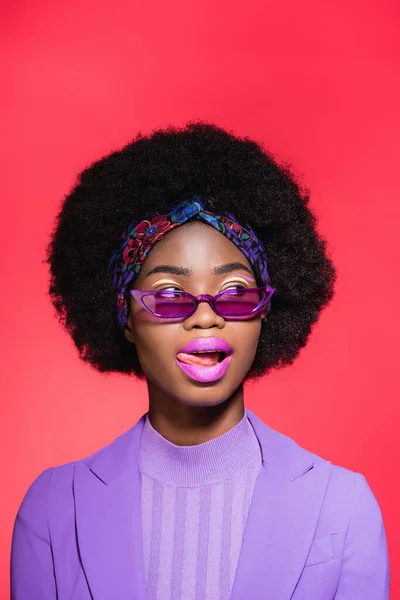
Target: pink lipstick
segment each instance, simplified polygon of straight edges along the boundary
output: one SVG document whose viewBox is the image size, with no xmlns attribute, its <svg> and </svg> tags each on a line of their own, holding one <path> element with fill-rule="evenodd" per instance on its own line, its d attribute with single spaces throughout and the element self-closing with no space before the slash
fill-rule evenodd
<svg viewBox="0 0 400 600">
<path fill-rule="evenodd" d="M 177 363 L 180 368 L 187 376 L 196 381 L 203 382 L 211 382 L 216 381 L 224 375 L 232 358 L 233 351 L 230 345 L 226 341 L 219 338 L 203 338 L 194 339 L 177 353 Z"/>
</svg>

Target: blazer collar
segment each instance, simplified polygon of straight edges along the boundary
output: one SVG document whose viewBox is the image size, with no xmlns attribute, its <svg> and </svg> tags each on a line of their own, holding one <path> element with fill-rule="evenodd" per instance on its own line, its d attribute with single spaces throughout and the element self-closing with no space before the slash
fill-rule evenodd
<svg viewBox="0 0 400 600">
<path fill-rule="evenodd" d="M 297 443 L 290 438 L 269 427 L 254 413 L 250 409 L 244 408 L 260 444 L 263 464 L 279 471 L 281 477 L 286 478 L 291 481 L 313 466 L 315 456 L 299 447 Z M 128 468 L 135 464 L 139 452 L 141 437 L 146 415 L 145 413 L 133 427 L 121 435 L 108 445 L 87 459 L 85 463 L 89 468 L 103 483 L 107 485 L 117 478 Z"/>
<path fill-rule="evenodd" d="M 269 597 L 279 600 L 290 600 L 303 569 L 314 535 L 329 480 L 331 464 L 303 449 L 291 439 L 267 426 L 250 409 L 245 409 L 260 444 L 262 455 L 262 465 L 254 490 L 231 596 L 231 600 L 241 600 L 246 597 L 259 600 Z M 83 568 L 94 600 L 107 600 L 111 597 L 127 600 L 134 596 L 137 600 L 145 600 L 146 592 L 142 546 L 140 473 L 136 462 L 145 418 L 144 414 L 135 425 L 110 444 L 93 455 L 75 465 L 74 486 L 77 538 Z"/>
</svg>

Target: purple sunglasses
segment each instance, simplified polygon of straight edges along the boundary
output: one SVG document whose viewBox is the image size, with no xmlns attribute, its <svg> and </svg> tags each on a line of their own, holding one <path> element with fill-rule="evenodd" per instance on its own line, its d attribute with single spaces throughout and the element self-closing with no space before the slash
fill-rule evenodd
<svg viewBox="0 0 400 600">
<path fill-rule="evenodd" d="M 224 317 L 247 317 L 254 316 L 269 300 L 276 288 L 269 286 L 257 288 L 238 288 L 226 290 L 214 296 L 207 294 L 202 294 L 196 297 L 189 293 L 179 290 L 161 290 L 155 291 L 131 289 L 130 293 L 151 315 L 162 318 L 187 318 L 194 314 L 200 302 L 207 302 L 217 315 Z"/>
</svg>

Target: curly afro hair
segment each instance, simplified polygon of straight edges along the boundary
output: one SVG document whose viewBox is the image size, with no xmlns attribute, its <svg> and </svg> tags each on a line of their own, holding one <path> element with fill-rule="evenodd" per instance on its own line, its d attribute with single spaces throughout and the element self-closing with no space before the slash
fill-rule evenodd
<svg viewBox="0 0 400 600">
<path fill-rule="evenodd" d="M 301 190 L 287 167 L 279 165 L 272 155 L 251 139 L 238 137 L 217 126 L 200 121 L 187 123 L 185 127 L 160 129 L 147 136 L 140 134 L 124 147 L 95 162 L 80 173 L 76 185 L 66 197 L 57 218 L 48 248 L 46 261 L 49 265 L 51 275 L 49 293 L 60 320 L 72 337 L 81 358 L 99 371 L 133 374 L 140 379 L 144 378 L 134 345 L 128 342 L 115 321 L 116 297 L 108 271 L 108 266 L 112 252 L 120 246 L 122 234 L 133 220 L 139 220 L 148 212 L 168 212 L 178 202 L 189 195 L 200 194 L 213 198 L 214 213 L 230 211 L 240 220 L 247 221 L 264 243 L 267 253 L 271 283 L 276 289 L 271 302 L 271 311 L 263 322 L 256 355 L 246 380 L 260 377 L 272 368 L 279 368 L 291 364 L 306 344 L 312 325 L 317 321 L 320 311 L 331 301 L 336 275 L 334 266 L 326 252 L 326 242 L 317 234 L 315 216 L 309 208 L 309 192 Z"/>
</svg>

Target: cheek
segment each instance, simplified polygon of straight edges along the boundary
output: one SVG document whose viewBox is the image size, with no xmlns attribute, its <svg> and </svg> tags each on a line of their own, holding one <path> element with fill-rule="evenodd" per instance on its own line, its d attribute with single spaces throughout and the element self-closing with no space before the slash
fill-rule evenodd
<svg viewBox="0 0 400 600">
<path fill-rule="evenodd" d="M 235 344 L 237 356 L 241 358 L 244 362 L 250 366 L 255 356 L 261 330 L 261 320 L 258 319 L 247 323 L 241 323 L 242 326 L 237 328 L 236 337 L 235 335 L 236 340 Z"/>
<path fill-rule="evenodd" d="M 255 349 L 257 346 L 261 330 L 261 319 L 253 319 L 246 322 L 244 321 L 233 324 L 235 325 L 232 328 L 232 343 L 235 343 L 238 351 L 245 349 L 249 350 L 254 347 Z"/>
<path fill-rule="evenodd" d="M 173 325 L 169 325 L 157 323 L 147 323 L 133 320 L 133 327 L 136 349 L 139 361 L 144 372 L 156 370 L 161 368 L 163 364 L 167 364 L 173 355 L 176 344 L 176 329 Z"/>
</svg>

